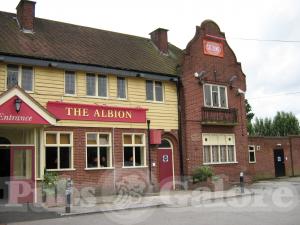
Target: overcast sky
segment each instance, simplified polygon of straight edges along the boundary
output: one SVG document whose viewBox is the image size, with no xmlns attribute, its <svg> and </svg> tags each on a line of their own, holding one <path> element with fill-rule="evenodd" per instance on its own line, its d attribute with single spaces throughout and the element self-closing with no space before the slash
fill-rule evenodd
<svg viewBox="0 0 300 225">
<path fill-rule="evenodd" d="M 118 0 L 101 1 L 97 0 L 36 0 L 36 16 L 38 17 L 108 30 L 147 37 L 150 32 L 159 27 L 169 29 L 169 41 L 179 47 L 184 49 L 195 33 L 195 26 L 200 25 L 205 18 L 214 20 L 225 34 L 229 43 L 242 65 L 243 70 L 247 77 L 247 97 L 257 117 L 272 117 L 278 110 L 291 111 L 300 119 L 300 0 L 213 0 L 207 1 L 193 0 Z M 19 0 L 0 0 L 0 11 L 14 12 Z M 299 41 L 299 42 L 273 42 L 242 40 L 236 38 L 271 40 Z M 299 92 L 295 94 L 286 94 Z"/>
</svg>

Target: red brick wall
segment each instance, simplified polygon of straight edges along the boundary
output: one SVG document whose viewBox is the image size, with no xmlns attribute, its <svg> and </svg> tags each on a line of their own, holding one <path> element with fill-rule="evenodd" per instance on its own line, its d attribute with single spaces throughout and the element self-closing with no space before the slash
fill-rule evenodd
<svg viewBox="0 0 300 225">
<path fill-rule="evenodd" d="M 121 129 L 117 128 L 113 130 L 112 128 L 91 128 L 69 127 L 51 127 L 45 131 L 66 131 L 73 132 L 73 153 L 74 171 L 65 171 L 59 172 L 59 175 L 63 177 L 71 177 L 75 186 L 79 188 L 86 187 L 96 187 L 98 191 L 104 194 L 116 192 L 114 183 L 123 182 L 123 177 L 126 177 L 126 182 L 132 183 L 136 183 L 137 179 L 141 181 L 142 184 L 149 185 L 149 171 L 148 167 L 142 168 L 123 168 L 123 156 L 122 133 L 145 133 L 147 141 L 147 130 L 141 129 Z M 112 162 L 114 169 L 85 170 L 86 164 L 86 132 L 109 132 L 112 134 L 113 148 L 113 162 Z M 174 163 L 175 175 L 179 176 L 179 155 L 177 130 L 173 130 L 169 132 L 163 132 L 163 138 L 168 138 L 172 143 L 174 147 Z M 159 190 L 159 166 L 157 158 L 157 146 L 151 146 L 151 161 L 156 163 L 156 167 L 152 167 L 152 180 L 154 184 L 154 191 Z M 148 152 L 146 149 L 146 165 L 148 165 Z M 148 192 L 152 190 L 144 190 Z"/>
<path fill-rule="evenodd" d="M 293 160 L 294 175 L 300 175 L 300 136 L 292 136 L 290 137 L 249 137 L 249 145 L 255 145 L 255 147 L 260 146 L 260 150 L 256 151 L 256 163 L 249 163 L 249 168 L 253 174 L 255 179 L 274 178 L 275 176 L 274 153 L 274 149 L 284 149 L 284 155 L 287 160 L 285 160 L 285 170 L 287 176 L 292 176 L 292 167 L 291 152 L 292 150 Z"/>
<path fill-rule="evenodd" d="M 23 0 L 21 0 L 17 7 L 17 17 L 21 28 L 28 30 L 33 30 L 34 26 L 35 8 L 35 2 L 31 1 Z"/>
<path fill-rule="evenodd" d="M 185 174 L 190 176 L 195 167 L 201 166 L 203 162 L 202 133 L 235 133 L 236 146 L 237 164 L 226 164 L 213 166 L 216 174 L 225 174 L 229 176 L 231 181 L 238 181 L 240 170 L 248 174 L 247 163 L 247 148 L 248 142 L 246 126 L 246 120 L 244 102 L 244 95 L 237 95 L 237 88 L 245 90 L 246 86 L 245 76 L 241 70 L 241 66 L 237 61 L 233 52 L 225 40 L 221 40 L 207 37 L 207 34 L 223 38 L 225 37 L 216 24 L 211 21 L 204 21 L 201 26 L 196 28 L 196 33 L 194 37 L 188 44 L 183 58 L 182 69 L 182 76 L 181 78 L 182 86 L 180 91 L 181 95 L 182 121 L 183 134 L 184 134 L 183 141 L 185 160 Z M 234 108 L 238 109 L 238 125 L 230 127 L 224 126 L 205 126 L 201 125 L 201 109 L 204 105 L 203 85 L 199 83 L 198 79 L 194 77 L 194 72 L 206 71 L 205 82 L 218 84 L 227 86 L 228 102 L 229 108 Z M 203 50 L 203 39 L 213 40 L 224 44 L 224 58 L 204 55 Z M 238 76 L 230 89 L 228 82 L 233 75 Z M 216 79 L 213 71 L 216 71 Z"/>
</svg>

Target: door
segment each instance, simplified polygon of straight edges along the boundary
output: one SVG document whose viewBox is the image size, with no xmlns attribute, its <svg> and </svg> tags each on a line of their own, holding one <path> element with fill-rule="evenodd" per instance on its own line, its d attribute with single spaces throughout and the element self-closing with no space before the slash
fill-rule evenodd
<svg viewBox="0 0 300 225">
<path fill-rule="evenodd" d="M 10 153 L 11 153 L 10 160 L 11 160 L 10 165 L 10 169 L 11 179 L 10 177 L 9 203 L 34 203 L 35 183 L 35 175 L 34 170 L 35 172 L 34 159 L 34 146 L 12 146 Z"/>
<path fill-rule="evenodd" d="M 159 171 L 159 175 L 160 189 L 164 189 L 171 190 L 173 189 L 173 166 L 172 151 L 172 147 L 169 141 L 168 141 L 164 139 L 159 147 L 158 151 Z"/>
<path fill-rule="evenodd" d="M 274 150 L 274 159 L 275 171 L 275 175 L 276 177 L 285 176 L 285 162 L 284 153 L 283 149 L 278 149 Z"/>
</svg>

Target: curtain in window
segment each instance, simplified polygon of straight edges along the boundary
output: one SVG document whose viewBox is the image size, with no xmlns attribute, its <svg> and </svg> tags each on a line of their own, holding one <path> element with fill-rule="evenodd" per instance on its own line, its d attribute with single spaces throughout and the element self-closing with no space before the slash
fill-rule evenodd
<svg viewBox="0 0 300 225">
<path fill-rule="evenodd" d="M 223 108 L 227 107 L 226 96 L 226 94 L 225 87 L 219 87 L 220 93 L 220 101 L 221 107 L 225 107 Z"/>
<path fill-rule="evenodd" d="M 96 92 L 95 85 L 96 78 L 94 74 L 87 74 L 86 77 L 86 94 L 89 96 L 95 96 Z"/>
<path fill-rule="evenodd" d="M 153 81 L 151 81 L 147 80 L 146 83 L 146 99 L 149 100 L 153 101 L 154 100 L 153 96 L 154 98 L 153 93 Z"/>
<path fill-rule="evenodd" d="M 117 80 L 117 97 L 120 98 L 126 98 L 126 82 L 125 78 L 121 77 L 118 77 Z"/>
<path fill-rule="evenodd" d="M 156 101 L 163 101 L 163 93 L 162 82 L 155 82 L 155 87 Z"/>
<path fill-rule="evenodd" d="M 98 96 L 105 97 L 107 97 L 107 77 L 102 75 L 99 75 L 98 78 Z"/>
<path fill-rule="evenodd" d="M 205 99 L 205 105 L 207 106 L 211 106 L 211 87 L 209 85 L 205 85 L 204 87 Z"/>
<path fill-rule="evenodd" d="M 215 107 L 219 107 L 219 100 L 218 91 L 218 87 L 216 86 L 212 86 L 212 94 L 213 106 Z"/>
<path fill-rule="evenodd" d="M 65 74 L 65 93 L 68 94 L 75 94 L 75 73 L 70 71 L 67 71 Z"/>
<path fill-rule="evenodd" d="M 8 89 L 16 85 L 18 85 L 18 66 L 12 65 L 8 65 L 7 68 L 7 89 Z"/>
</svg>

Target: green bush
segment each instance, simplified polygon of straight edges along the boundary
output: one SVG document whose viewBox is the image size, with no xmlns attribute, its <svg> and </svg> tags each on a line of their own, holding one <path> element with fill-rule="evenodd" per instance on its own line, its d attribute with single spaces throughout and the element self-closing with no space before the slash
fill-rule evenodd
<svg viewBox="0 0 300 225">
<path fill-rule="evenodd" d="M 213 176 L 213 172 L 211 167 L 207 166 L 201 166 L 199 167 L 194 170 L 192 176 L 193 174 L 193 181 L 194 183 L 197 182 L 207 181 L 207 179 Z"/>
</svg>

